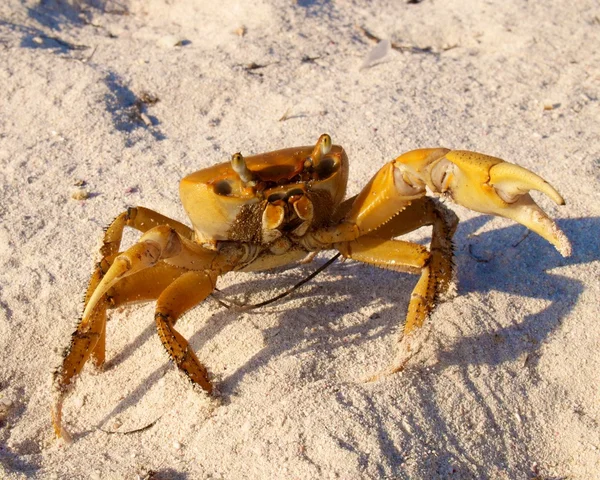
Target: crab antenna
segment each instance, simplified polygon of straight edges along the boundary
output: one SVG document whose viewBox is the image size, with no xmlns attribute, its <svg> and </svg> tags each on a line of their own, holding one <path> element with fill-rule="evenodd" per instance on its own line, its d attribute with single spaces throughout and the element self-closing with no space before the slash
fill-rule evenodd
<svg viewBox="0 0 600 480">
<path fill-rule="evenodd" d="M 312 166 L 313 168 L 317 167 L 324 156 L 328 154 L 331 150 L 332 146 L 332 141 L 330 135 L 326 134 L 322 134 L 319 138 L 313 150 L 310 155 L 307 159 L 305 163 L 305 167 L 309 167 Z"/>
<path fill-rule="evenodd" d="M 233 170 L 237 173 L 241 180 L 245 184 L 249 184 L 252 180 L 253 176 L 251 171 L 247 167 L 245 160 L 242 155 L 243 154 L 239 153 L 232 154 L 231 163 Z"/>
<path fill-rule="evenodd" d="M 216 291 L 220 296 L 223 293 L 217 287 L 211 295 L 220 305 L 228 309 L 233 309 L 239 311 L 244 311 L 262 307 L 279 300 L 289 295 L 294 291 L 315 277 L 338 259 L 341 255 L 341 253 L 337 253 L 334 257 L 330 258 L 326 263 L 322 265 L 315 271 L 284 292 L 276 296 L 262 302 L 255 304 L 243 304 L 227 298 L 227 302 L 223 301 L 219 296 L 215 295 Z"/>
</svg>

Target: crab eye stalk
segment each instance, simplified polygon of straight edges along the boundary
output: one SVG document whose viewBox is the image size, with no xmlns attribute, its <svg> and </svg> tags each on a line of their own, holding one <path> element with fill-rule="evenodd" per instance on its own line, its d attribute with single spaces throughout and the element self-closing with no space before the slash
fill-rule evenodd
<svg viewBox="0 0 600 480">
<path fill-rule="evenodd" d="M 328 154 L 331 150 L 332 146 L 332 141 L 330 135 L 326 134 L 322 134 L 318 140 L 312 152 L 305 162 L 304 165 L 305 168 L 314 167 L 312 168 L 317 168 L 324 156 Z"/>
<path fill-rule="evenodd" d="M 243 183 L 249 185 L 253 186 L 253 176 L 252 172 L 248 169 L 244 158 L 239 152 L 232 155 L 231 164 L 233 169 L 238 175 Z"/>
<path fill-rule="evenodd" d="M 321 150 L 321 153 L 323 156 L 328 154 L 331 150 L 332 146 L 332 141 L 330 135 L 326 134 L 322 134 L 317 143 L 317 146 L 320 146 Z"/>
</svg>

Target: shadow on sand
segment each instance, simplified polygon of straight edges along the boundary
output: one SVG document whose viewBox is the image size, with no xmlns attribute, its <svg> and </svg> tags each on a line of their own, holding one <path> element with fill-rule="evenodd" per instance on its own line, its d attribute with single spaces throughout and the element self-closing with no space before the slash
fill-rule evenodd
<svg viewBox="0 0 600 480">
<path fill-rule="evenodd" d="M 459 295 L 497 291 L 513 295 L 548 300 L 548 306 L 537 313 L 522 315 L 515 313 L 519 318 L 512 326 L 500 326 L 494 319 L 493 310 L 484 305 L 476 314 L 478 322 L 484 322 L 485 334 L 467 335 L 441 350 L 433 372 L 458 367 L 467 396 L 479 404 L 488 434 L 499 433 L 498 412 L 484 401 L 484 395 L 501 405 L 501 397 L 516 392 L 498 392 L 493 379 L 486 380 L 485 392 L 475 383 L 473 370 L 482 365 L 497 365 L 527 356 L 528 364 L 535 377 L 536 351 L 573 308 L 585 287 L 581 282 L 549 271 L 564 266 L 578 265 L 600 260 L 600 250 L 596 239 L 600 237 L 600 218 L 563 219 L 557 222 L 573 243 L 573 256 L 564 259 L 542 239 L 533 234 L 528 236 L 524 227 L 516 225 L 472 236 L 489 218 L 478 217 L 459 225 L 456 236 Z M 344 276 L 339 282 L 319 276 L 293 295 L 305 299 L 299 307 L 289 308 L 285 299 L 266 308 L 278 314 L 278 326 L 262 330 L 266 345 L 235 371 L 224 377 L 219 386 L 224 402 L 235 393 L 244 376 L 264 367 L 280 356 L 305 353 L 332 357 L 350 335 L 357 346 L 376 338 L 387 337 L 392 342 L 405 313 L 409 296 L 415 282 L 414 276 L 374 268 L 354 262 L 335 263 L 328 271 L 331 276 Z M 484 471 L 470 458 L 457 433 L 453 432 L 446 414 L 440 409 L 430 383 L 424 377 L 418 365 L 405 371 L 403 380 L 416 396 L 411 410 L 398 405 L 398 412 L 421 439 L 434 435 L 452 447 L 436 456 L 435 471 L 452 473 L 453 469 L 466 470 L 471 475 L 484 475 Z M 420 445 L 400 446 L 390 433 L 398 425 L 389 425 L 389 404 L 380 406 L 370 387 L 353 393 L 367 409 L 363 414 L 378 425 L 380 448 L 387 461 L 378 467 L 383 474 L 407 475 L 399 466 L 406 451 L 419 451 Z M 343 297 L 350 295 L 357 304 L 379 302 L 364 287 L 365 274 L 374 279 L 383 305 L 379 313 L 349 328 L 330 328 L 342 314 L 348 314 L 348 306 Z M 189 340 L 197 352 L 229 324 L 237 319 L 240 314 L 223 309 L 214 314 Z M 142 380 L 137 387 L 108 413 L 100 425 L 136 404 L 163 375 L 166 364 Z M 256 280 L 232 285 L 223 292 L 231 296 L 244 296 L 244 292 L 286 287 L 283 281 L 261 277 Z M 110 367 L 116 367 L 156 333 L 153 325 L 149 325 L 138 337 L 110 361 Z M 510 450 L 514 445 L 504 445 L 500 434 L 501 441 L 487 453 L 495 464 L 511 464 Z M 502 418 L 503 431 L 519 428 L 513 417 Z M 339 437 L 338 445 L 359 454 L 360 447 Z M 336 399 L 343 404 L 357 401 L 338 391 Z M 298 331 L 303 331 L 302 346 L 297 345 Z M 316 269 L 314 265 L 300 267 L 308 273 Z M 460 326 L 461 319 L 448 319 Z M 318 305 L 326 301 L 327 311 Z M 262 314 L 259 310 L 244 315 Z M 521 445 L 527 456 L 527 445 Z M 512 469 L 528 467 L 512 465 Z"/>
</svg>

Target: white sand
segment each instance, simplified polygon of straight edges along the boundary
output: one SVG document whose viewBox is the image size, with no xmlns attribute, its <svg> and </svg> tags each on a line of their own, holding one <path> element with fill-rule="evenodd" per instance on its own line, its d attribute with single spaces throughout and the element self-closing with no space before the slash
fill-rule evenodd
<svg viewBox="0 0 600 480">
<path fill-rule="evenodd" d="M 416 5 L 396 0 L 151 1 L 107 2 L 4 0 L 0 10 L 0 478 L 198 479 L 445 478 L 600 478 L 600 330 L 599 325 L 600 219 L 600 7 L 597 1 L 494 2 L 425 0 Z M 415 278 L 350 262 L 336 264 L 289 299 L 250 314 L 230 313 L 209 299 L 180 321 L 180 330 L 213 373 L 221 395 L 216 401 L 195 390 L 170 365 L 155 333 L 152 304 L 113 311 L 108 327 L 108 362 L 102 375 L 87 365 L 65 407 L 66 424 L 76 439 L 69 446 L 54 440 L 50 422 L 50 375 L 81 311 L 81 294 L 92 268 L 103 227 L 127 205 L 144 205 L 183 221 L 185 217 L 176 192 L 181 176 L 229 157 L 233 152 L 254 153 L 313 142 L 325 131 L 346 148 L 351 161 L 350 193 L 356 193 L 382 164 L 406 150 L 436 145 L 487 152 L 533 169 L 557 187 L 567 200 L 566 208 L 536 196 L 573 242 L 574 255 L 564 260 L 549 244 L 519 225 L 456 208 L 462 222 L 457 232 L 458 296 L 440 305 L 431 318 L 429 335 L 405 372 L 368 385 L 361 380 L 388 366 Z M 264 300 L 316 269 L 315 263 L 274 274 L 232 274 L 219 281 L 227 295 Z M 392 51 L 376 66 L 359 69 L 374 44 L 359 27 L 414 50 Z M 146 91 L 161 100 L 142 109 L 151 127 L 135 119 L 133 102 Z M 71 199 L 78 180 L 87 181 L 88 200 Z M 155 421 L 150 429 L 129 435 L 107 434 L 100 430 L 130 431 Z M 245 71 L 252 62 L 264 68 Z"/>
</svg>

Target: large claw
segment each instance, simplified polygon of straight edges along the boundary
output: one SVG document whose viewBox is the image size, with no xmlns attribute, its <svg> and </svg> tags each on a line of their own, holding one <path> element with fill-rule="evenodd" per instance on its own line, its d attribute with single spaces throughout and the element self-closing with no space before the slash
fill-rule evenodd
<svg viewBox="0 0 600 480">
<path fill-rule="evenodd" d="M 406 153 L 394 160 L 396 184 L 403 184 L 405 189 L 412 188 L 417 191 L 427 185 L 433 192 L 448 196 L 459 204 L 479 212 L 507 217 L 527 227 L 552 243 L 563 256 L 570 256 L 571 246 L 568 239 L 555 223 L 534 201 L 529 194 L 529 190 L 537 190 L 547 195 L 559 205 L 564 205 L 564 200 L 556 190 L 542 178 L 525 168 L 506 162 L 501 159 L 469 151 L 453 151 L 445 149 L 424 149 Z"/>
</svg>

